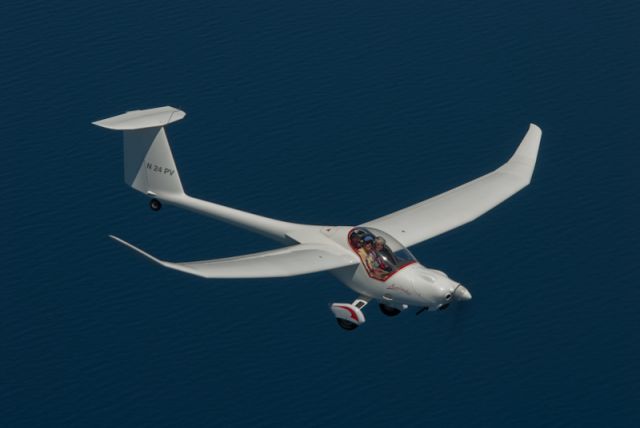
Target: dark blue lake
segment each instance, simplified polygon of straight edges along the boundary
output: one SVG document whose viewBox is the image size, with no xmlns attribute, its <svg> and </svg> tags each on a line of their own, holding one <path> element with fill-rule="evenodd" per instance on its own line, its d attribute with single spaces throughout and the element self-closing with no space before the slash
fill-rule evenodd
<svg viewBox="0 0 640 428">
<path fill-rule="evenodd" d="M 640 265 L 638 103 L 640 96 L 640 2 L 605 1 L 523 2 L 292 1 L 270 2 L 10 2 L 0 14 L 1 175 L 4 207 L 0 312 L 0 426 L 107 426 L 640 426 L 639 287 Z M 168 105 L 187 111 L 187 118 L 167 129 L 185 190 L 194 196 L 276 218 L 303 223 L 356 225 L 432 196 L 492 170 L 509 158 L 532 121 L 544 132 L 533 184 L 477 221 L 411 248 L 422 263 L 445 271 L 468 286 L 475 299 L 444 312 L 386 318 L 373 304 L 366 309 L 367 324 L 352 333 L 340 330 L 327 306 L 333 302 L 350 302 L 356 295 L 327 274 L 264 280 L 209 281 L 160 268 L 106 238 L 112 232 L 168 260 L 192 260 L 233 256 L 277 247 L 265 238 L 171 207 L 152 213 L 145 197 L 123 184 L 121 135 L 92 126 L 90 122 L 130 110 Z"/>
</svg>

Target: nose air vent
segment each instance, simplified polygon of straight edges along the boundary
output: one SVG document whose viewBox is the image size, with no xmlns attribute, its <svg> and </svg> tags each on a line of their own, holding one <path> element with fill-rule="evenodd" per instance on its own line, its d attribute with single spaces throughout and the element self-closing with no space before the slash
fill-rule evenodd
<svg viewBox="0 0 640 428">
<path fill-rule="evenodd" d="M 433 269 L 431 269 L 431 271 L 443 277 L 448 278 L 448 275 L 444 272 L 439 270 Z"/>
<path fill-rule="evenodd" d="M 435 278 L 432 276 L 423 272 L 420 272 L 420 278 L 421 278 L 432 284 L 435 283 Z"/>
<path fill-rule="evenodd" d="M 445 295 L 445 299 L 448 300 L 450 300 L 452 296 L 452 295 L 448 293 L 448 294 Z"/>
</svg>

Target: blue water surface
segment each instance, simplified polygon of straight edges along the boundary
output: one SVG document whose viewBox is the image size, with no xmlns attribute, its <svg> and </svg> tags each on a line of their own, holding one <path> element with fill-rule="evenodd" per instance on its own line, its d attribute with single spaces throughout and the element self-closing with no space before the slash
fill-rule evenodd
<svg viewBox="0 0 640 428">
<path fill-rule="evenodd" d="M 393 1 L 143 2 L 8 2 L 0 15 L 1 175 L 4 215 L 0 301 L 0 427 L 313 426 L 640 426 L 639 305 L 638 101 L 640 94 L 640 3 L 632 1 L 442 2 Z M 444 312 L 386 318 L 372 305 L 366 309 L 367 324 L 352 333 L 340 330 L 327 307 L 332 302 L 350 302 L 356 295 L 326 273 L 284 279 L 209 281 L 157 267 L 106 238 L 115 233 L 170 261 L 216 258 L 275 248 L 274 242 L 170 206 L 156 214 L 148 209 L 146 198 L 122 184 L 122 136 L 90 125 L 92 121 L 135 109 L 165 105 L 181 108 L 189 115 L 167 130 L 185 189 L 192 195 L 280 219 L 313 224 L 357 224 L 399 209 L 484 174 L 508 159 L 532 121 L 545 132 L 532 185 L 475 222 L 412 248 L 423 264 L 444 270 L 469 288 L 475 299 Z"/>
</svg>

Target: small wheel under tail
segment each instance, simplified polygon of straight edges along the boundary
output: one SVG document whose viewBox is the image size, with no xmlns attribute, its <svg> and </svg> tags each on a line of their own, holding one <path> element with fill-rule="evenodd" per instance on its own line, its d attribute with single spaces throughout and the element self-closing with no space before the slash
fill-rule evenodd
<svg viewBox="0 0 640 428">
<path fill-rule="evenodd" d="M 154 198 L 150 200 L 149 204 L 150 208 L 154 211 L 159 211 L 162 207 L 162 206 L 161 202 L 157 199 Z"/>
</svg>

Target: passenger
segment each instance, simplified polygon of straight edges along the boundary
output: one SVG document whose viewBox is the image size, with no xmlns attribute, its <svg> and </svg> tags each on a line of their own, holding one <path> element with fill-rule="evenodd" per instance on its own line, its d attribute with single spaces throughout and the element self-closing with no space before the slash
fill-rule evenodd
<svg viewBox="0 0 640 428">
<path fill-rule="evenodd" d="M 393 261 L 388 258 L 388 252 L 385 247 L 386 243 L 385 239 L 379 236 L 375 238 L 375 254 L 374 269 L 378 269 L 386 273 L 391 272 L 392 270 L 391 262 Z"/>
<path fill-rule="evenodd" d="M 384 260 L 387 260 L 387 265 L 389 271 L 393 267 L 389 265 L 397 265 L 398 262 L 395 256 L 386 245 L 386 240 L 380 236 L 375 238 L 375 249 L 378 254 L 381 255 Z"/>
</svg>

